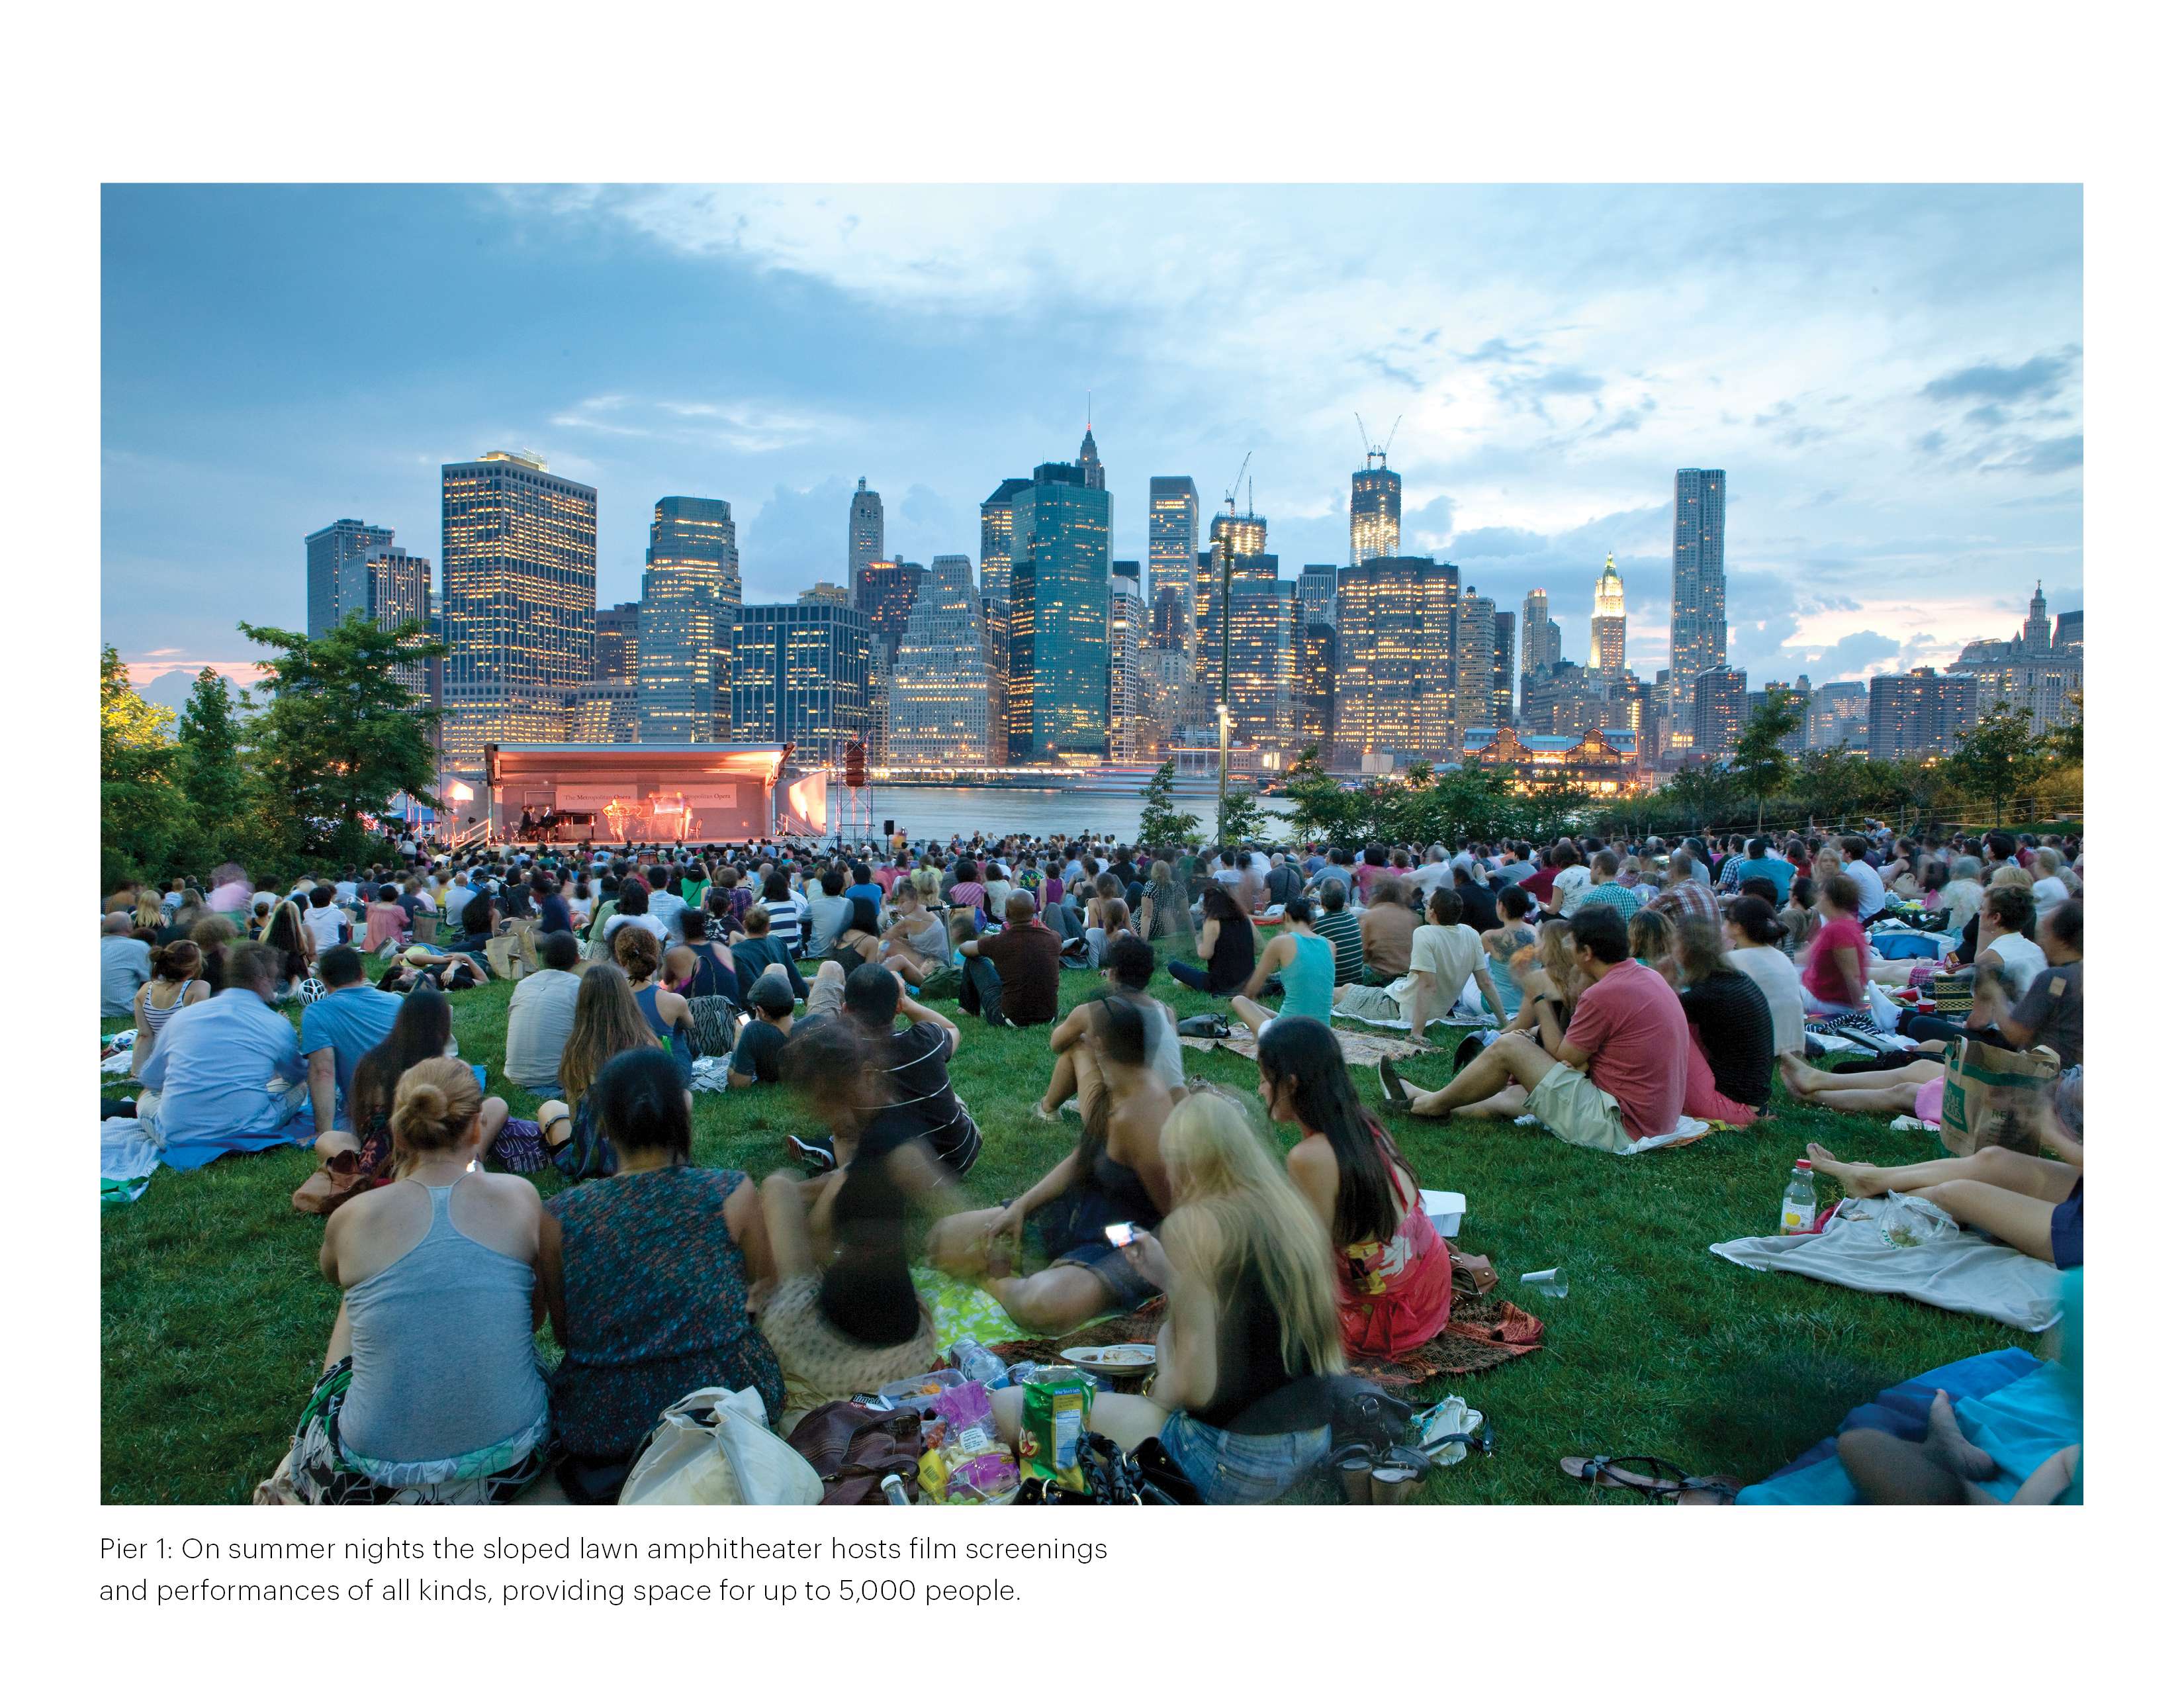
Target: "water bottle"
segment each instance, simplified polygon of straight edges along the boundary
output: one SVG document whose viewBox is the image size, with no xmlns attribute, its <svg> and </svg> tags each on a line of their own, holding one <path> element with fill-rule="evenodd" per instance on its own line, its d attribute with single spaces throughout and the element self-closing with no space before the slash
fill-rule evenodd
<svg viewBox="0 0 2184 1688">
<path fill-rule="evenodd" d="M 949 1360 L 967 1379 L 993 1387 L 1001 1386 L 1006 1380 L 1007 1364 L 974 1339 L 967 1338 L 959 1341 L 948 1351 Z"/>
<path fill-rule="evenodd" d="M 1782 1234 L 1804 1234 L 1812 1232 L 1817 1217 L 1818 1205 L 1811 1161 L 1801 1158 L 1797 1162 L 1784 1195 L 1780 1228 Z"/>
</svg>

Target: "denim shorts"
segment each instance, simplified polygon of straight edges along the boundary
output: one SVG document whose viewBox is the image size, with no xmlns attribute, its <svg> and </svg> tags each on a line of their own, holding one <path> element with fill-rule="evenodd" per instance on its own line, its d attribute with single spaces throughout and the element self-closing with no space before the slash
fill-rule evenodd
<svg viewBox="0 0 2184 1688">
<path fill-rule="evenodd" d="M 1323 1463 L 1330 1450 L 1330 1431 L 1324 1426 L 1309 1431 L 1270 1435 L 1237 1435 L 1207 1424 L 1180 1411 L 1168 1417 L 1158 1440 L 1195 1486 L 1204 1503 L 1211 1505 L 1251 1505 L 1274 1501 Z"/>
</svg>

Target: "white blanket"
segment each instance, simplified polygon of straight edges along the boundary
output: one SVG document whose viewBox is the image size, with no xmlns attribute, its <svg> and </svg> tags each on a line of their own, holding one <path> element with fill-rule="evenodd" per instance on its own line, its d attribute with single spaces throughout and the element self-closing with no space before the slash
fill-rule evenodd
<svg viewBox="0 0 2184 1688">
<path fill-rule="evenodd" d="M 1675 1128 L 1668 1134 L 1632 1139 L 1614 1153 L 1629 1155 L 1689 1142 L 1708 1134 L 1712 1128 L 1708 1123 L 1691 1117 L 1680 1117 Z M 1544 1129 L 1544 1124 L 1535 1116 L 1526 1114 L 1516 1117 L 1514 1123 Z"/>
<path fill-rule="evenodd" d="M 120 1116 L 102 1122 L 100 1156 L 103 1201 L 132 1201 L 140 1197 L 159 1161 L 163 1143 L 155 1122 Z"/>
<path fill-rule="evenodd" d="M 1919 1198 L 1892 1194 L 1883 1198 L 1845 1200 L 1819 1234 L 1752 1236 L 1712 1245 L 1711 1253 L 1757 1271 L 1788 1271 L 1856 1290 L 1900 1295 L 1937 1306 L 1980 1315 L 2028 1332 L 2043 1332 L 2059 1322 L 2060 1273 L 2053 1265 L 2029 1257 L 1977 1232 L 1964 1231 L 1933 1204 Z"/>
</svg>

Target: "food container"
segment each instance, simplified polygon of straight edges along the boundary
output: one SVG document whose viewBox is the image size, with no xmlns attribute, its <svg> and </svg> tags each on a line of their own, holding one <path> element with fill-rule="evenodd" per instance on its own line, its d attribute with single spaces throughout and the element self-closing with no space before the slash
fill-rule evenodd
<svg viewBox="0 0 2184 1688">
<path fill-rule="evenodd" d="M 961 1371 L 950 1368 L 890 1382 L 872 1393 L 883 1397 L 894 1407 L 922 1409 L 937 1406 L 937 1398 L 943 1390 L 961 1386 L 967 1381 Z"/>
<path fill-rule="evenodd" d="M 1428 1217 L 1438 1234 L 1446 1240 L 1453 1240 L 1457 1237 L 1467 1207 L 1466 1199 L 1462 1193 L 1423 1189 L 1419 1193 Z"/>
</svg>

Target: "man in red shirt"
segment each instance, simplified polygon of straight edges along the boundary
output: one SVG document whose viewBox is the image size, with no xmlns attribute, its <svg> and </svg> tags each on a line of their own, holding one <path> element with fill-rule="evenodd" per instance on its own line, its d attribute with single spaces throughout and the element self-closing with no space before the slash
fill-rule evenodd
<svg viewBox="0 0 2184 1688">
<path fill-rule="evenodd" d="M 1677 1126 L 1686 1080 L 1687 1021 L 1673 986 L 1630 959 L 1627 925 L 1616 911 L 1603 905 L 1580 910 L 1569 923 L 1577 960 L 1589 982 L 1566 1030 L 1559 1030 L 1552 1005 L 1537 1005 L 1540 1043 L 1514 1034 L 1500 1037 L 1440 1090 L 1428 1092 L 1400 1078 L 1388 1059 L 1380 1067 L 1384 1095 L 1415 1115 L 1515 1117 L 1528 1111 L 1538 1117 L 1553 1135 L 1577 1145 L 1618 1153 L 1639 1139 L 1666 1134 Z"/>
<path fill-rule="evenodd" d="M 1540 909 L 1545 909 L 1552 900 L 1557 875 L 1559 871 L 1575 863 L 1578 859 L 1574 848 L 1566 842 L 1557 843 L 1551 851 L 1536 854 L 1534 858 L 1539 867 L 1531 876 L 1518 882 L 1520 887 L 1530 894 Z"/>
<path fill-rule="evenodd" d="M 1005 927 L 960 946 L 964 961 L 961 1000 L 964 1011 L 981 1013 L 989 1023 L 1015 1028 L 1048 1024 L 1057 1017 L 1061 939 L 1038 919 L 1034 900 L 1029 892 L 1017 889 L 1006 900 Z"/>
</svg>

